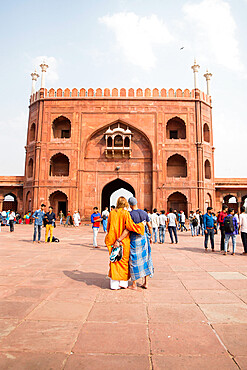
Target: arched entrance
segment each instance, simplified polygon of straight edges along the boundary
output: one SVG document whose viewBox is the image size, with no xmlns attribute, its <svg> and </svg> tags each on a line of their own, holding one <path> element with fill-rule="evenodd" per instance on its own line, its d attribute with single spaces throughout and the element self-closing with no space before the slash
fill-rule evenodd
<svg viewBox="0 0 247 370">
<path fill-rule="evenodd" d="M 184 212 L 187 218 L 187 199 L 185 195 L 179 192 L 175 192 L 168 197 L 167 204 L 167 210 L 169 211 L 170 207 L 178 211 L 176 212 L 182 211 L 180 210 L 184 211 Z"/>
<path fill-rule="evenodd" d="M 230 208 L 234 209 L 235 212 L 238 212 L 238 207 L 237 198 L 234 196 L 230 194 L 228 195 L 226 195 L 223 199 L 223 203 L 227 205 Z"/>
<path fill-rule="evenodd" d="M 67 215 L 68 207 L 68 199 L 66 194 L 60 191 L 56 191 L 50 195 L 49 200 L 50 204 L 53 208 L 53 211 L 57 217 L 60 211 L 62 210 L 63 214 L 66 215 Z"/>
<path fill-rule="evenodd" d="M 10 193 L 4 196 L 3 205 L 3 211 L 13 210 L 15 213 L 17 210 L 17 198 L 14 194 Z"/>
<path fill-rule="evenodd" d="M 101 200 L 101 208 L 103 211 L 105 207 L 109 207 L 109 210 L 111 205 L 115 205 L 116 201 L 119 196 L 129 197 L 131 196 L 135 196 L 135 191 L 133 187 L 128 183 L 118 178 L 118 179 L 112 181 L 106 185 L 104 187 L 102 191 Z M 113 203 L 110 202 L 112 201 Z"/>
</svg>

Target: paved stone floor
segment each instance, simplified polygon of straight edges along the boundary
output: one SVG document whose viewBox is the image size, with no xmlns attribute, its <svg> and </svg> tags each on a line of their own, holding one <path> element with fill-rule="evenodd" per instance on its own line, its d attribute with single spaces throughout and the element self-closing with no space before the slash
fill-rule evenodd
<svg viewBox="0 0 247 370">
<path fill-rule="evenodd" d="M 55 230 L 55 235 L 60 238 L 61 243 L 43 244 L 33 244 L 31 241 L 33 229 L 31 225 L 17 225 L 14 233 L 9 233 L 9 228 L 2 228 L 0 235 L 0 369 L 30 370 L 35 369 L 81 369 L 120 370 L 171 369 L 247 369 L 247 257 L 239 255 L 242 251 L 239 236 L 236 256 L 223 256 L 218 251 L 214 253 L 203 253 L 203 237 L 192 238 L 188 233 L 179 234 L 179 245 L 169 245 L 168 234 L 164 245 L 155 244 L 152 249 L 155 268 L 155 275 L 150 284 L 150 289 L 146 291 L 139 288 L 137 292 L 128 290 L 110 291 L 107 277 L 108 253 L 103 243 L 104 237 L 103 231 L 99 233 L 101 249 L 93 249 L 91 245 L 92 235 L 90 226 L 83 226 L 77 229 L 58 226 Z M 219 243 L 217 235 L 216 240 L 217 251 Z"/>
</svg>

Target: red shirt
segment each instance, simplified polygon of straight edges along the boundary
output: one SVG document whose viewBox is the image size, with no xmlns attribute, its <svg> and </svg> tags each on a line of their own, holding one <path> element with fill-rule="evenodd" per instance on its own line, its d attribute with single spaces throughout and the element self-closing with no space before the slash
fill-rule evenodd
<svg viewBox="0 0 247 370">
<path fill-rule="evenodd" d="M 218 215 L 218 216 L 217 220 L 220 225 L 220 226 L 224 226 L 224 220 L 227 215 L 227 212 L 225 212 L 221 211 Z"/>
</svg>

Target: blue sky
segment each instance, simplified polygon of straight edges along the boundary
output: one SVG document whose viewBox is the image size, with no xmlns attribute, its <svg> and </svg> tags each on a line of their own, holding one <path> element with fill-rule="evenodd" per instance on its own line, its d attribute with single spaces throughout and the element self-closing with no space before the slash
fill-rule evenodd
<svg viewBox="0 0 247 370">
<path fill-rule="evenodd" d="M 138 0 L 45 1 L 13 1 L 1 3 L 0 39 L 1 43 L 0 97 L 1 111 L 0 125 L 1 129 L 0 140 L 1 152 L 5 154 L 0 166 L 0 175 L 22 175 L 24 170 L 25 151 L 29 98 L 31 90 L 31 73 L 37 68 L 44 57 L 50 66 L 46 78 L 46 88 L 116 87 L 151 88 L 193 88 L 193 74 L 191 68 L 195 56 L 200 66 L 198 88 L 206 92 L 206 83 L 203 75 L 208 68 L 212 75 L 211 92 L 213 103 L 213 114 L 215 157 L 215 177 L 247 177 L 247 161 L 245 161 L 245 151 L 247 136 L 245 111 L 247 84 L 247 66 L 246 27 L 247 0 L 196 0 L 192 1 Z M 36 86 L 40 86 L 40 78 Z"/>
</svg>

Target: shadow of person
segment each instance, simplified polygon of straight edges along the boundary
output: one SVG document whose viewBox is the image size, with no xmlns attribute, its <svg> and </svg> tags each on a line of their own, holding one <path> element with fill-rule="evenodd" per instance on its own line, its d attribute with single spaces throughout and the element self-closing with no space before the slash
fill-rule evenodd
<svg viewBox="0 0 247 370">
<path fill-rule="evenodd" d="M 73 280 L 84 283 L 89 286 L 98 286 L 98 287 L 106 289 L 108 287 L 109 283 L 106 275 L 94 272 L 85 272 L 77 270 L 67 271 L 69 270 L 64 270 L 63 273 L 68 277 Z"/>
</svg>

